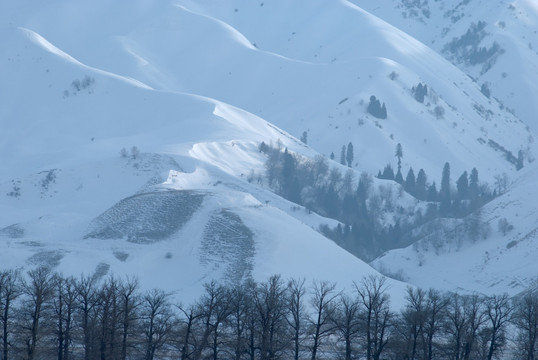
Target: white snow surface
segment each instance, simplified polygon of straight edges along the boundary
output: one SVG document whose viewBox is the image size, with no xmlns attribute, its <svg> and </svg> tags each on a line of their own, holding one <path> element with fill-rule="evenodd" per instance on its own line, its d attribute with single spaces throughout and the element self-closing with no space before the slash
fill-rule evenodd
<svg viewBox="0 0 538 360">
<path fill-rule="evenodd" d="M 481 84 L 487 83 L 493 96 L 500 100 L 536 131 L 538 123 L 535 115 L 538 111 L 538 104 L 535 100 L 538 93 L 538 38 L 537 34 L 538 14 L 538 7 L 535 0 L 474 0 L 466 1 L 454 0 L 417 2 L 393 0 L 388 1 L 366 0 L 351 0 L 366 10 L 403 30 L 441 54 L 445 46 L 454 39 L 463 36 L 473 23 L 484 22 L 486 35 L 479 46 L 489 48 L 495 41 L 504 51 L 489 69 L 483 69 L 482 64 L 474 65 L 458 62 L 454 63 Z"/>
<path fill-rule="evenodd" d="M 526 162 L 534 159 L 533 132 L 518 118 L 481 94 L 479 85 L 428 46 L 347 1 L 312 0 L 257 2 L 231 1 L 53 0 L 41 3 L 24 0 L 0 2 L 0 220 L 1 268 L 26 268 L 46 263 L 63 272 L 75 274 L 99 271 L 121 275 L 136 274 L 145 287 L 163 287 L 187 301 L 195 299 L 208 279 L 226 278 L 230 263 L 237 261 L 251 265 L 250 276 L 262 281 L 272 274 L 335 281 L 342 287 L 378 272 L 318 233 L 320 224 L 336 225 L 336 221 L 311 214 L 247 180 L 247 174 L 264 172 L 264 156 L 257 151 L 260 142 L 279 144 L 305 156 L 337 154 L 344 143 L 353 142 L 355 150 L 354 171 L 375 173 L 389 162 L 395 163 L 394 152 L 397 142 L 404 146 L 403 168 L 425 169 L 431 181 L 439 181 L 443 163 L 450 162 L 453 175 L 477 167 L 482 180 L 491 181 L 496 174 L 505 173 L 516 179 L 515 167 L 502 154 L 487 143 L 495 142 L 514 154 L 523 149 Z M 126 237 L 105 239 L 87 238 L 96 220 L 144 194 L 152 195 L 165 191 L 174 194 L 192 193 L 204 196 L 200 206 L 169 237 L 150 243 L 135 243 Z M 498 269 L 504 269 L 506 279 L 493 283 L 498 274 L 470 266 L 465 278 L 448 270 L 457 258 L 450 252 L 439 266 L 446 270 L 436 278 L 431 270 L 423 276 L 412 266 L 403 270 L 410 283 L 440 288 L 485 291 L 520 291 L 513 279 L 529 280 L 536 271 L 530 263 L 517 272 L 516 250 L 525 246 L 519 244 L 499 253 Z M 220 259 L 207 250 L 206 226 L 220 215 L 239 219 L 252 232 L 254 251 L 238 261 L 229 250 Z M 498 204 L 509 195 L 526 204 L 534 169 L 529 166 L 527 180 L 516 181 L 510 191 L 491 205 Z M 376 119 L 365 111 L 371 94 L 387 104 L 389 117 L 385 120 Z M 424 104 L 415 101 L 410 89 L 423 81 L 431 90 Z M 502 248 L 503 236 L 476 244 L 478 253 Z M 401 304 L 405 283 L 390 280 L 390 292 L 396 304 Z M 398 270 L 406 262 L 393 253 L 396 261 L 383 261 Z M 513 223 L 518 231 L 533 230 L 531 222 Z M 295 139 L 305 130 L 308 134 L 308 146 Z M 534 208 L 527 204 L 520 211 L 530 218 Z M 465 248 L 471 260 L 477 253 L 471 245 Z M 436 105 L 445 109 L 442 118 L 434 115 Z M 134 159 L 130 153 L 134 146 L 141 152 Z M 432 259 L 423 266 L 437 266 Z M 537 244 L 532 235 L 528 244 Z"/>
</svg>

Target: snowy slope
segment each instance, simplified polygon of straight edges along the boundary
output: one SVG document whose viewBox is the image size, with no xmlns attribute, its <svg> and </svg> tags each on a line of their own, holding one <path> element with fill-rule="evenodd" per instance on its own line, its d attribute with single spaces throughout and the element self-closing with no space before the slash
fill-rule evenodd
<svg viewBox="0 0 538 360">
<path fill-rule="evenodd" d="M 484 222 L 489 225 L 490 232 L 487 238 L 471 239 L 467 236 L 453 238 L 448 237 L 428 237 L 406 248 L 390 251 L 372 263 L 375 268 L 391 274 L 397 274 L 400 278 L 422 287 L 441 287 L 454 290 L 468 292 L 474 291 L 489 294 L 496 294 L 504 292 L 514 295 L 530 287 L 538 286 L 538 270 L 536 266 L 536 255 L 538 251 L 538 220 L 536 216 L 538 209 L 536 202 L 531 200 L 536 191 L 536 175 L 538 170 L 535 166 L 524 171 L 518 180 L 510 184 L 507 192 L 485 206 L 480 213 Z M 499 226 L 500 221 L 506 221 L 505 232 Z M 447 233 L 453 230 L 446 228 Z M 460 222 L 459 226 L 465 226 Z"/>
<path fill-rule="evenodd" d="M 389 162 L 394 163 L 394 148 L 400 142 L 405 152 L 404 167 L 424 168 L 431 178 L 438 178 L 445 161 L 449 161 L 455 174 L 478 167 L 484 181 L 499 173 L 514 171 L 513 165 L 504 160 L 504 154 L 487 145 L 491 140 L 515 154 L 521 149 L 533 160 L 533 145 L 525 126 L 499 105 L 481 94 L 479 85 L 428 47 L 388 24 L 345 1 L 306 1 L 292 2 L 280 0 L 269 3 L 232 1 L 217 3 L 210 1 L 151 2 L 80 3 L 76 9 L 71 2 L 56 1 L 50 6 L 33 9 L 34 16 L 23 16 L 14 11 L 8 12 L 7 21 L 34 30 L 71 55 L 89 65 L 139 80 L 158 90 L 189 92 L 221 100 L 262 117 L 299 138 L 304 131 L 308 132 L 309 145 L 327 156 L 332 152 L 338 155 L 342 145 L 353 142 L 356 154 L 356 166 L 374 174 Z M 371 94 L 387 104 L 388 120 L 379 120 L 365 112 Z M 410 90 L 420 82 L 427 84 L 432 91 L 423 105 L 415 101 Z M 444 109 L 444 117 L 438 119 L 433 113 L 436 106 Z M 105 23 L 96 31 L 91 27 L 107 14 Z M 399 76 L 394 80 L 387 78 L 393 72 Z M 76 37 L 65 35 L 75 33 Z"/>
<path fill-rule="evenodd" d="M 45 3 L 0 2 L 0 127 L 0 237 L 5 245 L 0 256 L 1 267 L 21 267 L 47 264 L 67 273 L 137 273 L 145 286 L 158 286 L 196 298 L 203 282 L 213 277 L 238 281 L 250 276 L 261 280 L 274 273 L 290 276 L 336 280 L 344 286 L 376 271 L 317 233 L 321 224 L 337 225 L 335 221 L 308 213 L 246 179 L 248 172 L 264 172 L 264 156 L 257 150 L 260 142 L 279 144 L 306 157 L 339 152 L 343 144 L 354 143 L 356 179 L 363 169 L 374 174 L 389 162 L 395 163 L 394 152 L 397 142 L 404 147 L 404 169 L 424 167 L 431 181 L 438 181 L 444 162 L 449 161 L 454 175 L 477 166 L 482 180 L 491 181 L 496 174 L 516 172 L 500 147 L 514 154 L 524 150 L 526 163 L 534 159 L 533 135 L 518 118 L 481 93 L 479 85 L 433 50 L 394 27 L 346 1 L 315 0 L 260 2 L 166 1 L 128 0 L 108 1 L 56 0 Z M 365 111 L 371 94 L 387 104 L 389 116 L 386 120 L 376 119 Z M 423 104 L 415 101 L 411 89 L 422 81 L 431 89 Z M 402 294 L 403 284 L 391 281 L 391 294 Z M 295 139 L 305 131 L 308 135 L 308 146 Z M 411 281 L 428 284 L 404 271 Z M 435 116 L 435 107 L 444 109 L 443 116 Z"/>
<path fill-rule="evenodd" d="M 220 102 L 197 96 L 155 90 L 139 82 L 86 66 L 69 56 L 37 34 L 27 29 L 9 29 L 1 37 L 10 41 L 3 55 L 2 78 L 9 79 L 1 98 L 11 105 L 3 108 L 1 143 L 2 167 L 0 212 L 1 216 L 0 235 L 3 244 L 0 260 L 3 268 L 25 268 L 45 264 L 67 274 L 137 274 L 145 287 L 161 287 L 177 293 L 178 297 L 186 301 L 194 300 L 201 292 L 203 283 L 213 278 L 236 282 L 251 278 L 262 280 L 277 272 L 284 277 L 300 277 L 338 281 L 342 288 L 376 271 L 316 232 L 322 222 L 334 226 L 335 222 L 301 210 L 271 193 L 249 184 L 241 174 L 253 169 L 263 170 L 263 157 L 256 148 L 260 142 L 280 142 L 292 149 L 305 148 L 298 141 L 262 119 Z M 396 302 L 405 285 L 391 282 Z M 132 145 L 142 150 L 139 154 L 131 153 Z M 298 212 L 294 218 L 287 212 Z"/>
<path fill-rule="evenodd" d="M 504 0 L 494 1 L 480 0 L 462 1 L 458 0 L 440 1 L 398 1 L 352 0 L 358 5 L 403 30 L 421 41 L 448 58 L 465 72 L 472 76 L 481 85 L 486 83 L 491 92 L 491 96 L 500 100 L 536 131 L 538 124 L 535 115 L 538 109 L 535 99 L 538 92 L 538 40 L 536 26 L 538 19 L 538 8 L 534 0 L 522 0 L 512 1 Z M 445 48 L 454 38 L 459 39 L 474 25 L 480 21 L 485 24 L 482 36 L 476 46 L 491 49 L 494 43 L 499 44 L 499 51 L 488 62 L 472 64 L 453 57 L 453 54 Z"/>
</svg>

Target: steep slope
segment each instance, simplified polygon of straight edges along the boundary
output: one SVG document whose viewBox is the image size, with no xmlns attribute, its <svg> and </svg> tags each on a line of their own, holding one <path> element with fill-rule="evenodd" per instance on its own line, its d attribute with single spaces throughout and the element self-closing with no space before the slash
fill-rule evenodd
<svg viewBox="0 0 538 360">
<path fill-rule="evenodd" d="M 534 0 L 500 1 L 471 0 L 467 1 L 454 0 L 448 1 L 392 1 L 382 2 L 371 0 L 352 0 L 358 5 L 410 34 L 445 56 L 487 89 L 492 97 L 499 99 L 506 107 L 513 111 L 536 131 L 538 125 L 535 114 L 538 110 L 535 97 L 538 92 L 538 43 L 536 33 L 536 23 L 538 19 L 538 9 Z"/>
</svg>

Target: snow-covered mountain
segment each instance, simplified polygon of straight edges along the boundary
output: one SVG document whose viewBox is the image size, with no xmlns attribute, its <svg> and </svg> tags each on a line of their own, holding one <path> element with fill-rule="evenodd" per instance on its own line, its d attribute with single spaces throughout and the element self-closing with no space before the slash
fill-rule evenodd
<svg viewBox="0 0 538 360">
<path fill-rule="evenodd" d="M 497 99 L 535 130 L 538 125 L 536 115 L 538 108 L 535 99 L 538 92 L 538 40 L 536 26 L 538 19 L 538 8 L 534 0 L 500 1 L 473 0 L 463 1 L 458 0 L 440 1 L 398 1 L 352 0 L 359 6 L 401 29 L 443 55 L 475 80 L 493 98 Z"/>
<path fill-rule="evenodd" d="M 237 281 L 250 277 L 261 280 L 272 274 L 337 281 L 344 286 L 376 271 L 320 234 L 320 225 L 335 227 L 339 222 L 310 212 L 274 194 L 264 181 L 252 181 L 249 174 L 263 175 L 266 156 L 259 151 L 260 143 L 277 144 L 304 158 L 340 153 L 342 146 L 353 142 L 355 154 L 352 166 L 356 180 L 363 171 L 374 175 L 388 163 L 395 164 L 394 150 L 399 142 L 404 149 L 403 170 L 424 168 L 431 181 L 440 181 L 442 165 L 449 161 L 454 175 L 477 168 L 483 181 L 493 183 L 495 176 L 520 177 L 514 161 L 521 152 L 526 176 L 482 211 L 492 221 L 505 216 L 518 232 L 529 233 L 535 225 L 530 221 L 518 223 L 502 211 L 507 195 L 528 202 L 535 150 L 532 130 L 505 105 L 481 92 L 481 85 L 432 48 L 377 17 L 350 2 L 317 0 L 256 2 L 228 1 L 54 1 L 45 3 L 3 2 L 0 7 L 0 125 L 0 235 L 3 245 L 0 262 L 4 268 L 48 265 L 67 273 L 138 274 L 143 284 L 182 292 L 184 298 L 196 298 L 203 282 L 214 277 Z M 458 275 L 446 274 L 444 283 L 414 275 L 414 267 L 402 269 L 404 262 L 396 259 L 392 270 L 382 258 L 374 265 L 386 273 L 400 272 L 402 278 L 416 285 L 473 290 L 477 282 L 455 282 Z M 377 118 L 366 110 L 372 95 L 387 105 L 387 119 Z M 490 288 L 492 292 L 519 291 L 521 287 L 509 287 L 512 276 Z M 479 242 L 487 249 L 498 248 L 505 237 Z M 514 257 L 498 253 L 499 261 L 508 272 Z M 417 101 L 417 84 L 428 85 L 423 101 Z M 400 295 L 405 284 L 393 280 L 390 291 Z M 409 205 L 415 201 L 403 193 L 397 200 Z M 532 278 L 532 263 L 525 267 L 526 280 Z M 425 262 L 436 269 L 435 255 Z M 530 216 L 533 210 L 530 205 L 522 210 Z M 296 139 L 306 134 L 308 145 Z M 400 185 L 389 182 L 396 194 Z M 491 278 L 476 280 L 491 285 Z M 469 259 L 477 253 L 469 246 Z"/>
</svg>

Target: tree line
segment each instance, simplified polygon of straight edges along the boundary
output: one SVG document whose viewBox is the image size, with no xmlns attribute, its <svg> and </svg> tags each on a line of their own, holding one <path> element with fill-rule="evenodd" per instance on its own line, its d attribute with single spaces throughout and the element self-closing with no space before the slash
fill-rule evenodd
<svg viewBox="0 0 538 360">
<path fill-rule="evenodd" d="M 351 168 L 343 174 L 338 168 L 330 166 L 326 158 L 318 156 L 312 160 L 304 158 L 278 146 L 268 145 L 262 142 L 258 149 L 268 156 L 265 165 L 265 179 L 273 191 L 286 199 L 324 216 L 341 221 L 335 228 L 322 227 L 323 234 L 332 239 L 347 250 L 365 260 L 371 260 L 383 252 L 394 248 L 407 246 L 413 242 L 412 230 L 432 220 L 449 217 L 461 218 L 478 209 L 496 195 L 490 192 L 488 186 L 479 182 L 478 173 L 475 167 L 468 176 L 466 171 L 458 178 L 455 190 L 452 185 L 449 163 L 445 163 L 439 192 L 435 183 L 429 183 L 425 172 L 421 169 L 416 178 L 411 168 L 404 181 L 401 172 L 402 146 L 398 144 L 395 155 L 398 159 L 398 168 L 396 176 L 390 165 L 386 166 L 384 172 L 378 174 L 378 178 L 394 180 L 402 185 L 402 189 L 419 200 L 428 201 L 424 209 L 405 209 L 396 203 L 394 191 L 390 185 L 380 186 L 377 192 L 372 185 L 374 180 L 364 172 L 357 180 Z M 342 148 L 341 163 L 350 167 L 353 161 L 353 147 L 350 143 Z M 396 220 L 388 225 L 382 220 L 384 213 L 392 213 Z"/>
<path fill-rule="evenodd" d="M 339 291 L 334 283 L 317 280 L 308 285 L 304 279 L 285 280 L 277 274 L 262 282 L 248 281 L 239 285 L 210 282 L 205 285 L 203 294 L 192 304 L 175 303 L 173 295 L 158 289 L 143 291 L 136 279 L 80 277 L 65 277 L 46 268 L 39 268 L 23 273 L 11 270 L 0 272 L 0 351 L 2 360 L 17 359 L 99 360 L 114 359 L 215 359 L 253 360 L 294 359 L 368 359 L 412 359 L 489 360 L 510 354 L 517 359 L 535 360 L 537 355 L 538 293 L 530 292 L 516 299 L 500 296 L 461 295 L 408 287 L 401 311 L 395 311 L 391 306 L 385 278 L 378 276 L 368 276 L 357 282 L 347 291 Z"/>
</svg>

